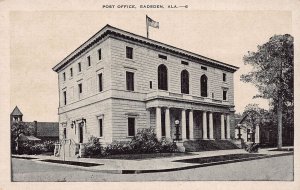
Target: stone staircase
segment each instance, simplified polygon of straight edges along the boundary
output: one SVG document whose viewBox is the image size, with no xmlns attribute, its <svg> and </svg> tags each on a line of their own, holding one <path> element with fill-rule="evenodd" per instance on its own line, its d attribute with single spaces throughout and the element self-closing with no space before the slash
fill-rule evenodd
<svg viewBox="0 0 300 190">
<path fill-rule="evenodd" d="M 186 152 L 196 152 L 205 151 L 222 150 L 235 149 L 239 149 L 239 147 L 230 140 L 192 140 L 188 141 L 185 141 L 183 144 L 185 148 Z"/>
</svg>

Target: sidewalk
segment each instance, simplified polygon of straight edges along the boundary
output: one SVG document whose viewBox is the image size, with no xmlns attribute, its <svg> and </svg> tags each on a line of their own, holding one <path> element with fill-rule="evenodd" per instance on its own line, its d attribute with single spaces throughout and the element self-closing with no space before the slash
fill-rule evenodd
<svg viewBox="0 0 300 190">
<path fill-rule="evenodd" d="M 155 158 L 140 160 L 107 159 L 83 158 L 67 158 L 64 160 L 70 161 L 102 164 L 98 166 L 88 167 L 77 166 L 64 164 L 52 163 L 42 162 L 46 164 L 51 164 L 62 165 L 68 167 L 100 172 L 125 174 L 128 173 L 139 173 L 162 172 L 173 171 L 214 165 L 245 161 L 250 160 L 259 159 L 278 156 L 288 155 L 292 155 L 294 153 L 290 151 L 268 151 L 275 148 L 270 148 L 266 149 L 259 149 L 259 154 L 265 154 L 259 157 L 229 160 L 218 162 L 212 162 L 204 164 L 198 163 L 193 163 L 173 162 L 179 160 L 217 156 L 233 154 L 249 154 L 245 150 L 241 149 L 227 150 L 209 151 L 201 152 L 193 152 L 193 155 L 184 156 L 180 156 L 161 158 Z M 63 160 L 63 158 L 59 157 L 39 155 L 12 155 L 15 157 L 24 157 L 37 158 L 31 161 L 40 162 L 45 159 L 56 160 Z M 283 147 L 286 148 L 294 148 L 292 147 Z"/>
</svg>

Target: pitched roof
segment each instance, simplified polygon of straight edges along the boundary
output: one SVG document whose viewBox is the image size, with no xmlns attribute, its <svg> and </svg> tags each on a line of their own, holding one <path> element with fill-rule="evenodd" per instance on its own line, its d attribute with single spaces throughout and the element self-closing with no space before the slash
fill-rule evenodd
<svg viewBox="0 0 300 190">
<path fill-rule="evenodd" d="M 11 115 L 14 116 L 23 116 L 23 115 L 17 106 L 16 106 L 12 112 Z"/>
<path fill-rule="evenodd" d="M 90 48 L 98 44 L 99 42 L 107 37 L 119 38 L 143 44 L 152 47 L 156 50 L 159 50 L 169 52 L 196 62 L 200 62 L 206 65 L 224 69 L 234 73 L 238 68 L 238 67 L 225 63 L 188 51 L 169 45 L 147 38 L 146 37 L 131 33 L 109 25 L 106 25 L 99 31 L 70 54 L 54 67 L 53 68 L 54 71 L 59 72 L 63 68 L 82 55 L 86 52 L 90 50 Z"/>
<path fill-rule="evenodd" d="M 20 141 L 40 141 L 42 140 L 33 136 L 32 135 L 28 136 L 21 134 L 19 138 Z"/>
<path fill-rule="evenodd" d="M 59 123 L 57 122 L 37 122 L 37 137 L 58 137 L 59 135 Z"/>
</svg>

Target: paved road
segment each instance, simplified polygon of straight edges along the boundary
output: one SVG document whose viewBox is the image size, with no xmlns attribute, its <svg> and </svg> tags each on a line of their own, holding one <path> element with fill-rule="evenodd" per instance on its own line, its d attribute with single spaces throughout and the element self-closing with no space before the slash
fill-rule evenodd
<svg viewBox="0 0 300 190">
<path fill-rule="evenodd" d="M 73 168 L 62 165 L 43 163 L 30 160 L 16 159 L 12 159 L 13 181 L 179 181 L 194 180 L 198 181 L 205 180 L 293 180 L 293 155 L 285 156 L 262 159 L 228 164 L 205 167 L 193 169 L 171 172 L 152 173 L 146 174 L 111 174 L 103 173 L 81 169 Z"/>
</svg>

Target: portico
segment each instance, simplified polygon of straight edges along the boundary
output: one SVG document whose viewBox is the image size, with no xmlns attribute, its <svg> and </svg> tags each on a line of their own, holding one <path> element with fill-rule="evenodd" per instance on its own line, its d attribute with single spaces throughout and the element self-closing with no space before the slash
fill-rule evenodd
<svg viewBox="0 0 300 190">
<path fill-rule="evenodd" d="M 177 100 L 176 101 L 163 99 L 151 99 L 147 104 L 147 109 L 150 122 L 150 127 L 155 129 L 158 139 L 164 138 L 172 140 L 176 139 L 175 138 L 175 120 L 179 120 L 180 122 L 179 126 L 180 138 L 182 141 L 191 140 L 196 140 L 200 139 L 205 140 L 211 140 L 218 139 L 225 140 L 230 139 L 231 134 L 230 113 L 231 115 L 230 108 L 212 104 L 208 104 L 194 102 L 189 102 Z"/>
</svg>

